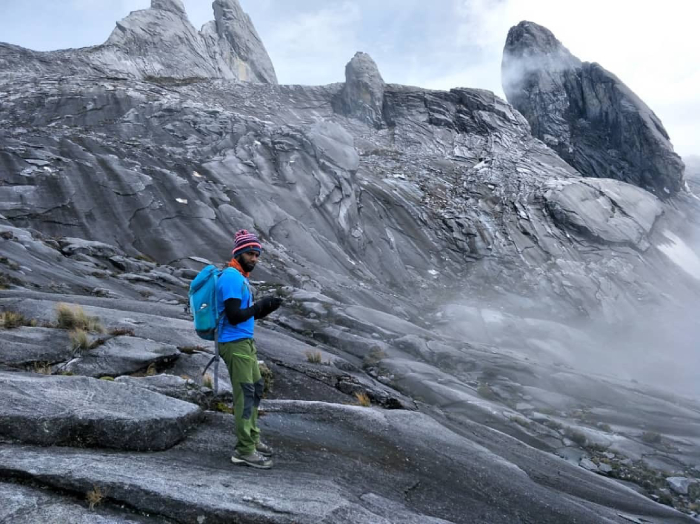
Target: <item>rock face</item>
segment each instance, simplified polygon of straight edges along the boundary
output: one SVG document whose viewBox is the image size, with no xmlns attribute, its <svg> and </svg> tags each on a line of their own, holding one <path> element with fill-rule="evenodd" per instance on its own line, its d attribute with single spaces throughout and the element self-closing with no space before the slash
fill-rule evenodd
<svg viewBox="0 0 700 524">
<path fill-rule="evenodd" d="M 661 198 L 667 198 L 683 188 L 683 161 L 674 152 L 667 133 L 657 116 L 623 83 L 614 75 L 595 63 L 583 63 L 566 49 L 549 30 L 531 22 L 522 22 L 509 31 L 504 50 L 502 66 L 502 85 L 508 101 L 525 116 L 532 128 L 533 134 L 555 150 L 565 160 L 585 176 L 618 179 L 649 190 Z"/>
<path fill-rule="evenodd" d="M 226 43 L 233 49 L 233 53 L 223 53 L 223 58 L 230 69 L 237 74 L 238 80 L 276 84 L 277 80 L 272 63 L 248 15 L 244 13 L 237 0 L 215 0 L 213 6 L 216 20 L 204 26 L 202 32 L 205 39 L 210 43 L 214 41 L 214 27 L 219 39 L 219 46 L 209 46 L 213 49 L 226 49 Z"/>
<path fill-rule="evenodd" d="M 358 52 L 346 66 L 345 70 L 346 82 L 339 96 L 335 102 L 338 112 L 347 116 L 356 118 L 372 126 L 379 128 L 383 123 L 383 108 L 385 84 L 375 63 L 367 53 Z"/>
<path fill-rule="evenodd" d="M 151 77 L 168 79 L 219 78 L 248 82 L 277 83 L 276 76 L 270 59 L 249 18 L 242 10 L 237 0 L 217 0 L 213 3 L 215 20 L 207 23 L 199 33 L 189 22 L 181 0 L 152 0 L 150 9 L 135 11 L 119 22 L 117 26 L 104 44 L 83 49 L 46 52 L 37 52 L 6 44 L 0 44 L 0 68 L 5 74 L 11 71 L 45 75 L 50 74 L 68 75 L 123 76 L 142 79 Z"/>
</svg>

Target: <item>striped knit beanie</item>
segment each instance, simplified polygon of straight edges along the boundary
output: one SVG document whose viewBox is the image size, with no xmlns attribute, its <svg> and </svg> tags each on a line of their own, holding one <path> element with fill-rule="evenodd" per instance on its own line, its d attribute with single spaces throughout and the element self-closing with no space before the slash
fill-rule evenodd
<svg viewBox="0 0 700 524">
<path fill-rule="evenodd" d="M 243 253 L 251 251 L 255 251 L 259 254 L 261 253 L 262 249 L 261 245 L 257 237 L 253 234 L 244 229 L 235 232 L 235 240 L 234 247 L 232 254 L 234 258 Z"/>
</svg>

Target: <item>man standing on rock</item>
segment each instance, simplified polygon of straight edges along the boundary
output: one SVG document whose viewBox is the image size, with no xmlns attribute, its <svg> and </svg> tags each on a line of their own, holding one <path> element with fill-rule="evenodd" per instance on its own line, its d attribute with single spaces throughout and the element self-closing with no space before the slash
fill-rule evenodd
<svg viewBox="0 0 700 524">
<path fill-rule="evenodd" d="M 254 321 L 268 315 L 280 307 L 282 299 L 278 297 L 266 297 L 255 303 L 248 279 L 261 254 L 262 248 L 258 238 L 246 230 L 240 230 L 235 235 L 235 244 L 229 266 L 238 271 L 224 271 L 218 279 L 217 292 L 218 314 L 221 319 L 218 327 L 219 337 L 219 351 L 228 368 L 233 390 L 235 420 L 237 441 L 231 461 L 236 464 L 244 464 L 258 468 L 269 469 L 272 465 L 271 457 L 272 449 L 260 440 L 260 432 L 257 425 L 258 407 L 263 395 L 264 383 L 258 365 L 257 351 L 254 341 Z"/>
</svg>

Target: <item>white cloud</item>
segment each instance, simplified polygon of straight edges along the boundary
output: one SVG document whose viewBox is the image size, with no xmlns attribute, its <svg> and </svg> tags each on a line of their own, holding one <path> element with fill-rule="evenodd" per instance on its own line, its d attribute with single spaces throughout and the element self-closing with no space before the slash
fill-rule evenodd
<svg viewBox="0 0 700 524">
<path fill-rule="evenodd" d="M 280 79 L 293 78 L 290 83 L 316 84 L 328 82 L 329 67 L 331 63 L 334 71 L 338 71 L 334 81 L 343 81 L 343 65 L 351 59 L 358 47 L 357 28 L 361 18 L 360 8 L 350 2 L 344 2 L 339 5 L 334 5 L 315 11 L 303 12 L 289 18 L 279 20 L 268 34 L 264 42 Z"/>
</svg>

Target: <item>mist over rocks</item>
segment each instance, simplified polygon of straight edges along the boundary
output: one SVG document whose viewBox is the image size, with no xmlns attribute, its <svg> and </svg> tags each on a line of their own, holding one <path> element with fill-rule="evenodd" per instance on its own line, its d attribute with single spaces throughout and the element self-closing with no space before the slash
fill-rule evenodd
<svg viewBox="0 0 700 524">
<path fill-rule="evenodd" d="M 582 62 L 568 51 L 548 29 L 531 22 L 524 21 L 509 30 L 504 49 L 502 65 L 502 85 L 508 101 L 523 114 L 530 124 L 534 135 L 545 142 L 584 176 L 622 180 L 651 191 L 660 198 L 666 198 L 682 190 L 684 166 L 680 157 L 674 152 L 668 135 L 661 122 L 651 109 L 614 75 L 596 63 Z"/>
</svg>

